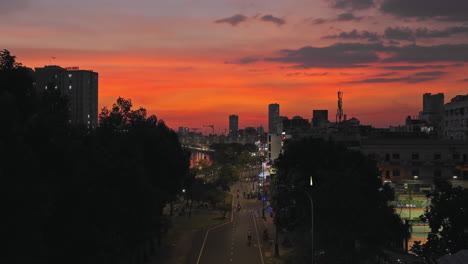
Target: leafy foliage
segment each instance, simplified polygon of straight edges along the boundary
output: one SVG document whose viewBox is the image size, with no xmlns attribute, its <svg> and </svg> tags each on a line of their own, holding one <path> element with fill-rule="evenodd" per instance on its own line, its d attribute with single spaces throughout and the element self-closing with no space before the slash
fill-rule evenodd
<svg viewBox="0 0 468 264">
<path fill-rule="evenodd" d="M 468 246 L 468 233 L 465 231 L 468 230 L 468 190 L 460 187 L 454 187 L 447 180 L 438 177 L 434 181 L 434 190 L 427 195 L 431 200 L 430 206 L 425 209 L 425 213 L 421 216 L 421 220 L 429 222 L 430 231 L 426 244 L 416 243 L 411 250 L 418 255 L 428 258 L 437 258 L 449 254 L 454 254 Z"/>
<path fill-rule="evenodd" d="M 292 141 L 286 144 L 284 153 L 275 164 L 278 168 L 275 184 L 279 186 L 273 198 L 274 206 L 277 206 L 275 221 L 280 227 L 297 231 L 296 240 L 306 242 L 301 245 L 307 248 L 310 243 L 310 234 L 311 212 L 311 205 L 306 193 L 312 197 L 314 206 L 314 241 L 315 249 L 324 251 L 330 263 L 347 263 L 347 261 L 356 261 L 356 252 L 361 248 L 365 248 L 367 252 L 377 252 L 381 246 L 400 246 L 404 238 L 408 233 L 399 217 L 388 204 L 392 192 L 387 187 L 383 188 L 375 163 L 364 156 L 359 152 L 349 150 L 335 143 L 312 139 L 304 139 L 296 142 Z M 313 187 L 310 186 L 310 176 L 313 176 Z"/>
<path fill-rule="evenodd" d="M 145 109 L 132 110 L 131 101 L 119 98 L 111 111 L 103 110 L 100 116 L 103 126 L 94 131 L 87 131 L 81 128 L 68 126 L 68 100 L 56 91 L 48 91 L 39 95 L 34 92 L 33 77 L 30 70 L 15 62 L 13 56 L 4 51 L 0 53 L 0 105 L 5 114 L 0 121 L 6 125 L 1 131 L 0 148 L 3 159 L 0 168 L 0 191 L 6 195 L 4 210 L 5 224 L 0 227 L 3 237 L 8 243 L 5 254 L 0 255 L 0 263 L 64 263 L 112 263 L 129 261 L 135 258 L 142 245 L 160 236 L 160 232 L 167 224 L 162 216 L 162 208 L 168 201 L 172 200 L 181 189 L 188 174 L 189 162 L 189 153 L 181 148 L 176 134 L 154 116 L 147 117 Z"/>
</svg>

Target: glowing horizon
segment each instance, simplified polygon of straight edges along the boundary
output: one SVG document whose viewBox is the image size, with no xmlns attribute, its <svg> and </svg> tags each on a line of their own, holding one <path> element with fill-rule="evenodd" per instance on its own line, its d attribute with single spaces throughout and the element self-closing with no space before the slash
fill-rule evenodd
<svg viewBox="0 0 468 264">
<path fill-rule="evenodd" d="M 403 124 L 407 115 L 414 116 L 422 109 L 422 94 L 444 92 L 446 102 L 458 94 L 467 94 L 468 74 L 466 63 L 468 59 L 468 17 L 456 10 L 464 10 L 466 3 L 445 2 L 447 12 L 439 14 L 431 5 L 422 6 L 416 11 L 410 6 L 398 6 L 399 1 L 385 0 L 379 5 L 370 1 L 347 0 L 333 1 L 318 0 L 274 1 L 254 1 L 176 0 L 166 3 L 156 3 L 144 0 L 138 3 L 122 0 L 96 2 L 88 0 L 79 3 L 55 0 L 19 1 L 0 3 L 0 49 L 8 49 L 25 66 L 33 68 L 51 64 L 66 67 L 76 66 L 99 72 L 99 108 L 110 106 L 120 97 L 131 99 L 135 108 L 143 107 L 177 131 L 178 126 L 200 128 L 204 125 L 215 125 L 216 133 L 223 133 L 228 126 L 228 116 L 234 114 L 239 116 L 239 128 L 250 126 L 267 128 L 268 103 L 279 103 L 281 116 L 301 116 L 311 121 L 312 110 L 327 109 L 330 121 L 334 121 L 337 105 L 337 90 L 344 91 L 343 108 L 348 118 L 355 117 L 365 124 L 381 127 Z"/>
</svg>

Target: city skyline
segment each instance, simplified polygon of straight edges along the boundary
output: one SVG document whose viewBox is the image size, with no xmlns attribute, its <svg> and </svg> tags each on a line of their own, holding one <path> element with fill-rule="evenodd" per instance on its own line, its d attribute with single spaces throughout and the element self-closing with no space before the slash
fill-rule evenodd
<svg viewBox="0 0 468 264">
<path fill-rule="evenodd" d="M 240 127 L 268 127 L 267 105 L 275 102 L 281 105 L 281 115 L 290 117 L 298 115 L 310 120 L 313 110 L 329 110 L 331 120 L 337 108 L 336 91 L 343 91 L 343 107 L 348 118 L 357 117 L 362 123 L 380 127 L 403 124 L 405 117 L 417 115 L 421 109 L 423 93 L 445 93 L 445 104 L 456 95 L 467 93 L 468 76 L 465 63 L 468 59 L 468 16 L 462 12 L 468 8 L 468 3 L 454 0 L 444 2 L 442 8 L 433 0 L 412 5 L 396 0 L 382 0 L 379 4 L 369 0 L 309 1 L 173 1 L 165 3 L 142 1 L 136 5 L 130 1 L 68 2 L 49 0 L 0 2 L 0 22 L 1 46 L 11 51 L 25 66 L 33 68 L 48 65 L 72 67 L 99 72 L 99 108 L 112 105 L 119 96 L 132 100 L 134 107 L 143 107 L 174 129 L 180 126 L 196 127 L 212 123 L 221 134 L 228 126 L 228 115 L 234 113 L 242 119 Z"/>
</svg>

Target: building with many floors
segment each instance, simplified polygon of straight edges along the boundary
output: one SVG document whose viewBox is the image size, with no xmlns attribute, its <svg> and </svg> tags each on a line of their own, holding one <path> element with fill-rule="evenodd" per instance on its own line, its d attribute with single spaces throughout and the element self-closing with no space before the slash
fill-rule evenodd
<svg viewBox="0 0 468 264">
<path fill-rule="evenodd" d="M 35 88 L 39 93 L 43 91 L 52 89 L 59 90 L 61 94 L 67 96 L 69 100 L 70 122 L 73 125 L 84 125 L 89 128 L 93 129 L 97 127 L 98 123 L 98 73 L 88 70 L 81 70 L 77 67 L 64 68 L 53 65 L 40 68 L 35 68 Z"/>
<path fill-rule="evenodd" d="M 468 95 L 457 95 L 448 103 L 444 105 L 444 115 L 443 130 L 443 134 L 446 139 L 455 140 L 468 140 Z"/>
</svg>

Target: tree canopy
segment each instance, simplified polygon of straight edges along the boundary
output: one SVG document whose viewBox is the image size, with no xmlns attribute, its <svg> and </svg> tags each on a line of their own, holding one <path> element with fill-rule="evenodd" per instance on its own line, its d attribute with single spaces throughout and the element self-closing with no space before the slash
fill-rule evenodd
<svg viewBox="0 0 468 264">
<path fill-rule="evenodd" d="M 462 249 L 466 249 L 468 245 L 468 190 L 461 187 L 453 187 L 448 180 L 439 177 L 434 179 L 434 189 L 427 195 L 430 200 L 430 205 L 425 209 L 425 213 L 420 216 L 421 220 L 428 222 L 430 230 L 426 244 L 417 243 L 412 247 L 412 251 L 417 254 L 427 258 L 436 259 L 442 256 L 456 253 Z"/>
<path fill-rule="evenodd" d="M 189 153 L 182 148 L 175 132 L 154 116 L 147 117 L 145 109 L 132 110 L 131 100 L 119 98 L 110 111 L 103 109 L 100 115 L 101 126 L 94 131 L 68 126 L 68 99 L 55 90 L 34 93 L 34 77 L 31 70 L 21 66 L 9 52 L 3 50 L 0 54 L 0 105 L 4 111 L 0 121 L 6 125 L 1 129 L 0 146 L 3 159 L 0 167 L 1 191 L 6 195 L 4 215 L 5 224 L 0 227 L 4 240 L 8 241 L 5 253 L 0 255 L 0 263 L 106 263 L 129 262 L 139 256 L 144 245 L 160 237 L 162 210 L 167 202 L 173 200 L 182 188 L 189 171 Z"/>
<path fill-rule="evenodd" d="M 307 193 L 312 197 L 314 210 L 314 246 L 316 253 L 322 251 L 330 263 L 347 263 L 356 260 L 359 251 L 366 252 L 378 252 L 379 248 L 385 246 L 402 246 L 403 238 L 409 234 L 399 217 L 395 213 L 393 208 L 388 205 L 392 190 L 383 186 L 375 163 L 356 151 L 349 150 L 342 146 L 331 142 L 309 138 L 296 141 L 289 141 L 285 146 L 284 155 L 281 155 L 275 164 L 277 171 L 272 188 L 274 193 L 273 203 L 276 208 L 275 221 L 280 227 L 295 231 L 297 241 L 303 241 L 296 246 L 306 252 L 310 252 L 310 235 L 311 211 L 311 205 Z M 313 186 L 309 185 L 312 176 Z M 310 256 L 301 260 L 310 260 Z"/>
</svg>

